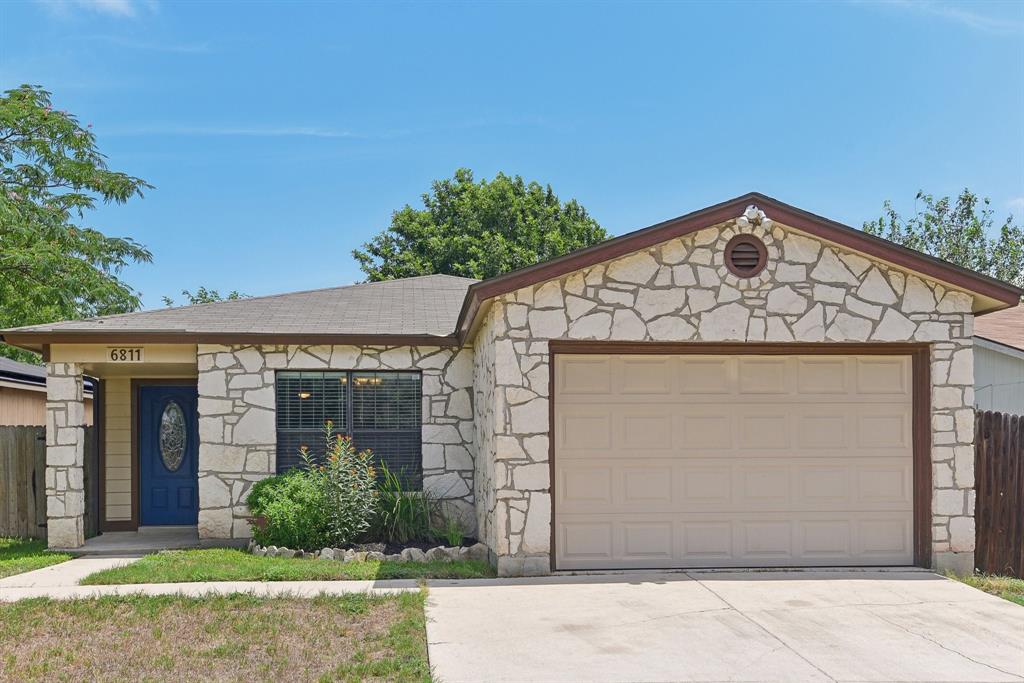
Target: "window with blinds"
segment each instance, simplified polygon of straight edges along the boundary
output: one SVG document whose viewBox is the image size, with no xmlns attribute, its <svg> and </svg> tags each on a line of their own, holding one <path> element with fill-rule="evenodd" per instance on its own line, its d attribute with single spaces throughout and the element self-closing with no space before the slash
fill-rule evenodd
<svg viewBox="0 0 1024 683">
<path fill-rule="evenodd" d="M 357 450 L 372 449 L 376 459 L 401 476 L 407 486 L 418 489 L 422 483 L 421 433 L 422 418 L 421 377 L 419 372 L 329 371 L 279 371 L 276 376 L 277 471 L 282 472 L 301 463 L 300 448 L 305 445 L 314 456 L 323 457 L 325 449 L 323 429 L 328 420 L 333 422 L 335 433 L 350 435 Z"/>
</svg>

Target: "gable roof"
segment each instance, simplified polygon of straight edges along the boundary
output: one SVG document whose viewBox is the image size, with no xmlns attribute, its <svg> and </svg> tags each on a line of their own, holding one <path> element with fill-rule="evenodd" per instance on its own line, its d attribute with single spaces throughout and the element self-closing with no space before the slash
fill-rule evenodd
<svg viewBox="0 0 1024 683">
<path fill-rule="evenodd" d="M 975 336 L 1024 351 L 1024 303 L 1017 306 L 989 314 L 975 319 L 974 332 Z"/>
<path fill-rule="evenodd" d="M 16 328 L 3 331 L 3 340 L 28 347 L 38 343 L 83 342 L 144 342 L 239 343 L 246 341 L 274 343 L 382 343 L 393 336 L 403 343 L 438 343 L 451 335 L 467 290 L 476 280 L 445 275 L 417 277 L 139 312 Z"/>
<path fill-rule="evenodd" d="M 751 192 L 712 206 L 644 228 L 533 266 L 482 281 L 470 287 L 460 318 L 459 333 L 463 334 L 471 328 L 479 305 L 488 299 L 539 283 L 688 234 L 696 232 L 740 216 L 748 205 L 754 204 L 773 221 L 929 277 L 982 296 L 989 301 L 974 310 L 976 314 L 1016 305 L 1024 294 L 1024 290 L 992 278 L 866 233 L 860 230 L 811 213 L 756 192 Z"/>
<path fill-rule="evenodd" d="M 748 205 L 755 204 L 776 222 L 975 294 L 977 315 L 1018 304 L 1024 290 L 805 211 L 759 193 L 754 192 L 516 271 L 482 281 L 444 275 L 433 275 L 229 301 L 25 327 L 0 331 L 0 340 L 27 348 L 39 349 L 45 344 L 66 342 L 289 343 L 414 344 L 454 345 L 463 343 L 470 334 L 480 307 L 489 299 L 725 222 L 741 215 Z"/>
</svg>

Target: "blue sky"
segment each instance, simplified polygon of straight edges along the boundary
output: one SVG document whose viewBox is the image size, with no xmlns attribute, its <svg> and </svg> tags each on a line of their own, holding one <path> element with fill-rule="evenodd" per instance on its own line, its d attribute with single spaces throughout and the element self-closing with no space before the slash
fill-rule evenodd
<svg viewBox="0 0 1024 683">
<path fill-rule="evenodd" d="M 254 295 L 350 283 L 362 277 L 349 252 L 388 224 L 391 211 L 419 199 L 431 181 L 466 165 L 482 178 L 500 171 L 550 183 L 563 199 L 575 197 L 613 234 L 620 234 L 754 189 L 854 226 L 878 215 L 885 198 L 910 213 L 917 190 L 953 195 L 966 186 L 991 197 L 997 214 L 1024 217 L 1024 3 L 857 2 L 749 3 L 476 3 L 472 4 L 184 3 L 154 0 L 67 1 L 0 4 L 0 90 L 28 81 L 53 90 L 55 103 L 91 124 L 112 167 L 143 177 L 157 187 L 141 200 L 96 211 L 90 222 L 110 234 L 132 236 L 154 251 L 154 264 L 129 268 L 124 276 L 153 308 L 163 296 L 202 285 Z"/>
</svg>

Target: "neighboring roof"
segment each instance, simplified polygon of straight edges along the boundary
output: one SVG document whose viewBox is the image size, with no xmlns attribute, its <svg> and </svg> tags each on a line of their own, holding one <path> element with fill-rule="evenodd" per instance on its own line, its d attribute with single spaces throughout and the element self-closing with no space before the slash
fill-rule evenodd
<svg viewBox="0 0 1024 683">
<path fill-rule="evenodd" d="M 8 385 L 13 384 L 24 385 L 34 387 L 45 387 L 46 381 L 46 367 L 16 361 L 0 356 L 0 381 Z M 93 386 L 92 378 L 85 378 L 85 386 L 87 394 L 91 393 Z"/>
<path fill-rule="evenodd" d="M 460 318 L 459 331 L 462 335 L 471 328 L 478 308 L 485 300 L 643 249 L 679 236 L 686 235 L 740 216 L 748 205 L 754 204 L 776 222 L 950 284 L 994 301 L 975 310 L 978 314 L 1017 304 L 1024 295 L 1024 290 L 979 273 L 961 267 L 803 210 L 757 192 L 751 192 L 712 206 L 644 228 L 561 257 L 480 282 L 470 288 Z"/>
<path fill-rule="evenodd" d="M 476 280 L 445 275 L 431 275 L 403 279 L 227 301 L 23 327 L 3 331 L 3 340 L 23 345 L 45 337 L 45 343 L 58 343 L 62 341 L 88 342 L 91 337 L 104 341 L 184 341 L 212 343 L 269 340 L 308 343 L 370 343 L 397 336 L 407 343 L 412 336 L 429 343 L 451 335 L 467 290 Z"/>
<path fill-rule="evenodd" d="M 467 339 L 482 304 L 489 299 L 733 219 L 741 215 L 748 205 L 754 204 L 779 223 L 975 294 L 975 314 L 1017 305 L 1024 290 L 802 210 L 756 192 L 749 194 L 618 237 L 555 259 L 483 281 L 443 275 L 428 276 L 142 312 L 4 330 L 0 340 L 27 348 L 40 349 L 44 344 L 67 342 L 130 342 L 250 343 L 457 344 Z"/>
<path fill-rule="evenodd" d="M 1024 304 L 1020 304 L 1015 307 L 987 314 L 976 318 L 974 325 L 974 334 L 978 337 L 1024 351 Z"/>
</svg>

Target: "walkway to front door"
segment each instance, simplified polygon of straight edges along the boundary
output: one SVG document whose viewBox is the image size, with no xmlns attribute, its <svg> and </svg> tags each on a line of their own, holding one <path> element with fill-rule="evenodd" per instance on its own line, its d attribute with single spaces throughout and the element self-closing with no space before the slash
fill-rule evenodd
<svg viewBox="0 0 1024 683">
<path fill-rule="evenodd" d="M 196 525 L 198 520 L 198 446 L 197 389 L 195 385 L 148 384 L 139 387 L 138 408 L 139 412 L 140 524 L 145 526 L 162 525 Z"/>
</svg>

